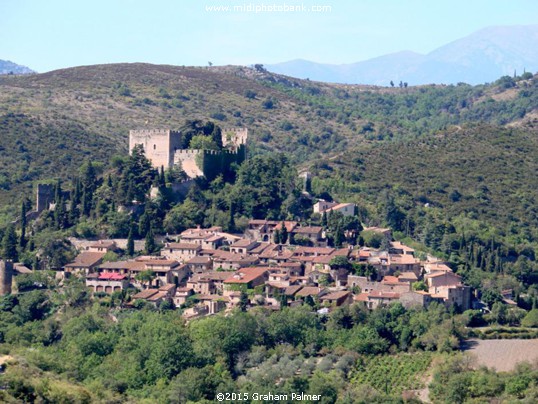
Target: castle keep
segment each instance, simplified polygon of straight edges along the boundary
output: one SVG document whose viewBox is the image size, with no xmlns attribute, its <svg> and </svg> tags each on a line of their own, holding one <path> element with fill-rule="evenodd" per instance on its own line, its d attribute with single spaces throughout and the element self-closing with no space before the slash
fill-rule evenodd
<svg viewBox="0 0 538 404">
<path fill-rule="evenodd" d="M 245 128 L 230 128 L 222 130 L 222 138 L 223 150 L 204 150 L 182 149 L 183 140 L 181 132 L 169 130 L 130 130 L 129 147 L 130 153 L 136 145 L 142 145 L 145 154 L 155 168 L 163 167 L 167 169 L 174 167 L 181 167 L 190 178 L 195 178 L 199 176 L 204 176 L 210 180 L 229 169 L 232 163 L 240 163 L 246 159 L 246 144 L 249 131 Z"/>
</svg>

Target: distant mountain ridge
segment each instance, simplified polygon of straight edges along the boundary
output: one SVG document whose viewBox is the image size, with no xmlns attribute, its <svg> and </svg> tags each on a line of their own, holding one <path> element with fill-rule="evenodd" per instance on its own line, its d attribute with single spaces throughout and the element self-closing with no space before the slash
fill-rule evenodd
<svg viewBox="0 0 538 404">
<path fill-rule="evenodd" d="M 338 65 L 324 64 L 299 59 L 277 64 L 270 64 L 265 66 L 269 71 L 294 77 L 319 81 L 352 84 L 368 84 L 388 86 L 391 80 L 397 85 L 400 81 L 407 82 L 411 85 L 432 84 L 454 84 L 461 82 L 475 85 L 493 81 L 504 75 L 521 74 L 525 71 L 535 73 L 538 69 L 538 25 L 527 25 L 525 26 L 500 26 L 484 28 L 468 36 L 446 44 L 425 55 L 409 51 L 398 52 L 355 63 Z"/>
<path fill-rule="evenodd" d="M 27 74 L 34 73 L 36 72 L 27 67 L 22 65 L 19 65 L 13 62 L 5 60 L 0 60 L 0 73 L 1 75 L 8 74 Z"/>
</svg>

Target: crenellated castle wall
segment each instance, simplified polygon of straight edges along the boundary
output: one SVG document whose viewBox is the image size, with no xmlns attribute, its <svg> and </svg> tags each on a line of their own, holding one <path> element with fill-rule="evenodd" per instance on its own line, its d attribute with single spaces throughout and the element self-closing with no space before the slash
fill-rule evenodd
<svg viewBox="0 0 538 404">
<path fill-rule="evenodd" d="M 179 164 L 190 178 L 204 176 L 210 180 L 228 171 L 232 163 L 241 163 L 246 157 L 246 144 L 249 131 L 245 128 L 227 128 L 222 131 L 223 146 L 227 148 L 221 151 L 211 150 L 201 150 L 181 149 L 182 137 L 180 132 L 168 130 L 131 130 L 129 138 L 129 148 L 131 152 L 135 145 L 139 144 L 143 146 L 145 155 L 156 169 L 162 167 L 168 168 Z"/>
</svg>

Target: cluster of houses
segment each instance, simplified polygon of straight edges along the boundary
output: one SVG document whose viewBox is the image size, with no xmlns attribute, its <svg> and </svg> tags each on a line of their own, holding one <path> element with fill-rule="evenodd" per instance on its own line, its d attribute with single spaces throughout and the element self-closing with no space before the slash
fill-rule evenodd
<svg viewBox="0 0 538 404">
<path fill-rule="evenodd" d="M 103 240 L 89 244 L 64 270 L 66 277 L 76 273 L 85 277 L 86 285 L 94 292 L 111 293 L 133 287 L 141 291 L 132 295 L 132 303 L 141 300 L 158 305 L 165 301 L 185 309 L 183 315 L 188 318 L 212 314 L 244 304 L 245 292 L 250 305 L 261 305 L 276 309 L 284 305 L 292 306 L 307 303 L 326 310 L 339 306 L 360 302 L 371 308 L 397 301 L 408 307 L 416 305 L 426 307 L 434 300 L 450 306 L 455 304 L 463 310 L 471 307 L 471 290 L 447 265 L 431 257 L 424 261 L 418 260 L 413 249 L 399 242 L 391 241 L 389 250 L 381 250 L 364 247 L 335 248 L 328 246 L 322 226 L 304 226 L 292 221 L 251 220 L 243 236 L 223 232 L 221 227 L 187 229 L 164 244 L 159 256 L 142 256 L 126 261 L 103 262 L 104 254 L 117 248 L 115 241 Z M 354 213 L 354 204 L 328 204 L 317 207 L 319 212 L 335 209 Z M 355 276 L 352 263 L 374 269 L 369 276 Z M 283 243 L 274 243 L 275 233 L 284 229 L 290 237 Z M 295 238 L 310 240 L 308 245 L 294 245 Z M 377 231 L 390 238 L 390 230 L 371 228 L 370 231 Z M 419 281 L 422 288 L 413 287 Z M 351 264 L 342 267 L 341 261 Z"/>
</svg>

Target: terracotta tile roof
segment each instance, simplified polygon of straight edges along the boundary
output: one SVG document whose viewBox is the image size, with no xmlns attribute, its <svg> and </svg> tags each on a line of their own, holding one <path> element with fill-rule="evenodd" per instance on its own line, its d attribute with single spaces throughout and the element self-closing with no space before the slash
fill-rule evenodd
<svg viewBox="0 0 538 404">
<path fill-rule="evenodd" d="M 100 240 L 95 243 L 89 245 L 89 248 L 101 248 L 105 247 L 106 248 L 110 248 L 115 246 L 115 242 L 111 240 Z"/>
<path fill-rule="evenodd" d="M 299 290 L 303 288 L 303 286 L 301 285 L 291 285 L 293 286 L 289 286 L 285 289 L 284 294 L 288 296 L 292 296 L 296 294 Z"/>
<path fill-rule="evenodd" d="M 204 240 L 207 242 L 213 242 L 218 241 L 224 239 L 224 237 L 220 235 L 214 235 Z"/>
<path fill-rule="evenodd" d="M 271 248 L 273 245 L 269 243 L 260 243 L 260 244 L 249 251 L 249 254 L 260 254 L 264 252 L 267 249 Z"/>
<path fill-rule="evenodd" d="M 351 206 L 355 206 L 354 205 L 353 203 L 340 203 L 336 205 L 331 207 L 324 210 L 324 212 L 336 211 L 343 208 Z"/>
<path fill-rule="evenodd" d="M 298 262 L 287 262 L 279 264 L 280 267 L 287 268 L 301 268 L 301 264 Z"/>
<path fill-rule="evenodd" d="M 413 272 L 403 272 L 399 275 L 398 279 L 401 281 L 406 280 L 418 280 L 418 279 L 417 275 Z"/>
<path fill-rule="evenodd" d="M 251 246 L 251 245 L 256 243 L 255 241 L 248 239 L 240 239 L 231 245 L 230 247 L 246 247 Z"/>
<path fill-rule="evenodd" d="M 341 256 L 348 257 L 350 254 L 351 250 L 347 248 L 341 248 L 334 251 L 334 252 L 330 254 L 332 256 L 330 257 Z"/>
<path fill-rule="evenodd" d="M 253 220 L 249 220 L 248 224 L 251 225 L 262 225 L 267 223 L 267 220 L 263 219 L 251 219 Z"/>
<path fill-rule="evenodd" d="M 412 252 L 416 251 L 412 248 L 398 241 L 392 241 L 390 244 L 391 247 L 395 249 L 400 249 L 404 251 L 405 252 Z"/>
<path fill-rule="evenodd" d="M 88 268 L 93 266 L 100 262 L 105 254 L 106 253 L 100 252 L 94 252 L 84 251 L 77 255 L 74 261 L 64 266 L 67 267 L 77 267 Z"/>
<path fill-rule="evenodd" d="M 146 299 L 158 293 L 160 291 L 157 289 L 146 289 L 132 296 L 133 299 Z"/>
<path fill-rule="evenodd" d="M 337 292 L 332 292 L 321 297 L 320 300 L 338 300 L 345 297 L 349 296 L 352 293 L 348 291 L 335 291 Z"/>
<path fill-rule="evenodd" d="M 381 282 L 381 283 L 386 284 L 396 284 L 400 283 L 399 279 L 397 277 L 393 276 L 392 276 L 386 275 L 388 276 L 384 276 L 384 277 Z"/>
<path fill-rule="evenodd" d="M 256 279 L 266 275 L 270 268 L 262 267 L 246 267 L 248 268 L 243 268 L 235 272 L 235 273 L 223 282 L 226 284 L 234 284 L 238 283 L 241 284 L 245 284 L 250 282 Z"/>
<path fill-rule="evenodd" d="M 147 267 L 163 266 L 167 266 L 171 268 L 173 268 L 179 266 L 179 262 L 175 260 L 156 259 L 152 260 L 143 261 Z"/>
<path fill-rule="evenodd" d="M 218 255 L 221 250 L 209 249 L 202 249 L 198 251 L 198 256 L 211 256 Z"/>
<path fill-rule="evenodd" d="M 323 255 L 314 257 L 313 258 L 312 262 L 318 264 L 324 264 L 328 265 L 332 260 L 334 257 L 331 255 Z"/>
<path fill-rule="evenodd" d="M 176 285 L 174 284 L 167 284 L 159 287 L 159 290 L 162 291 L 168 291 L 172 290 L 176 288 Z"/>
<path fill-rule="evenodd" d="M 419 262 L 420 261 L 411 255 L 405 254 L 402 255 L 398 254 L 392 254 L 388 257 L 390 257 L 391 264 L 400 264 L 404 265 L 409 264 L 418 264 Z"/>
<path fill-rule="evenodd" d="M 185 263 L 190 264 L 208 264 L 212 262 L 211 258 L 209 257 L 197 256 L 192 258 Z"/>
<path fill-rule="evenodd" d="M 190 243 L 169 243 L 165 245 L 165 248 L 171 249 L 182 250 L 200 250 L 201 248 L 202 247 L 198 244 Z"/>
<path fill-rule="evenodd" d="M 296 227 L 293 231 L 294 233 L 299 234 L 317 234 L 319 233 L 324 229 L 320 226 L 305 226 L 303 227 Z"/>
<path fill-rule="evenodd" d="M 306 286 L 308 287 L 304 287 L 294 295 L 300 297 L 313 296 L 318 296 L 323 290 L 322 288 L 316 287 L 312 287 Z"/>
<path fill-rule="evenodd" d="M 152 295 L 147 298 L 148 301 L 157 301 L 160 299 L 166 298 L 168 294 L 168 292 L 166 291 L 158 291 L 158 292 Z"/>
<path fill-rule="evenodd" d="M 101 264 L 97 267 L 100 269 L 119 270 L 123 269 L 134 271 L 139 270 L 137 271 L 142 271 L 146 269 L 144 262 L 130 261 L 118 261 L 114 262 L 109 262 Z"/>
<path fill-rule="evenodd" d="M 310 254 L 313 255 L 328 255 L 332 254 L 335 250 L 334 248 L 330 247 L 311 247 L 301 246 L 297 248 L 296 248 L 294 252 L 294 256 Z"/>
<path fill-rule="evenodd" d="M 291 233 L 295 228 L 298 224 L 297 222 L 293 221 L 284 221 L 284 224 L 288 233 Z M 281 230 L 282 228 L 282 222 L 278 222 L 274 229 L 277 230 Z"/>
<path fill-rule="evenodd" d="M 358 301 L 367 302 L 369 294 L 367 293 L 361 293 L 357 295 L 353 298 L 354 301 Z"/>
</svg>

